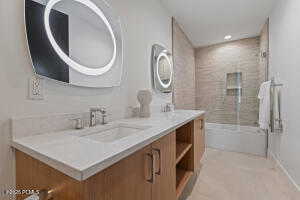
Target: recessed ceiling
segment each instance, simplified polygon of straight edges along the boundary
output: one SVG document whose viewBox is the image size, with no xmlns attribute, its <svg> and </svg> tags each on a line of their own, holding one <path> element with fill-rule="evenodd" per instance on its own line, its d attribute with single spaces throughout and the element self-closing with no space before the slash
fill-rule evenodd
<svg viewBox="0 0 300 200">
<path fill-rule="evenodd" d="M 187 35 L 195 47 L 204 46 L 224 42 L 224 37 L 228 35 L 232 36 L 231 40 L 235 40 L 249 37 L 258 36 L 272 9 L 273 5 L 277 0 L 161 0 L 165 6 L 184 30 Z"/>
</svg>

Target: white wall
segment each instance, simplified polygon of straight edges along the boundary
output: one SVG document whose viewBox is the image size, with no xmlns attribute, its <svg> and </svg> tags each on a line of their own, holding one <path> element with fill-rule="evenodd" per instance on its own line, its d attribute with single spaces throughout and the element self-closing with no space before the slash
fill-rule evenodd
<svg viewBox="0 0 300 200">
<path fill-rule="evenodd" d="M 297 184 L 300 185 L 300 133 L 299 128 L 300 112 L 300 88 L 299 90 L 300 82 L 300 25 L 299 21 L 300 15 L 300 0 L 279 0 L 270 17 L 270 75 L 275 77 L 277 81 L 282 83 L 285 85 L 282 89 L 282 117 L 284 121 L 284 133 L 281 135 L 273 135 L 271 138 L 271 151 L 273 153 Z"/>
<path fill-rule="evenodd" d="M 123 23 L 123 29 L 125 42 L 124 69 L 123 83 L 121 87 L 112 89 L 90 89 L 59 85 L 51 81 L 46 81 L 45 86 L 45 100 L 41 101 L 31 101 L 27 99 L 28 87 L 28 78 L 32 76 L 33 72 L 27 50 L 25 35 L 23 13 L 24 2 L 21 0 L 0 0 L 0 7 L 0 90 L 1 92 L 0 99 L 0 190 L 7 188 L 13 185 L 13 156 L 9 146 L 10 131 L 9 124 L 9 119 L 14 116 L 46 115 L 60 113 L 73 113 L 86 111 L 92 106 L 102 105 L 107 106 L 113 117 L 118 118 L 124 117 L 128 106 L 135 106 L 137 103 L 136 98 L 136 94 L 139 89 L 151 89 L 150 68 L 150 63 L 151 47 L 153 43 L 160 43 L 171 50 L 172 43 L 171 38 L 171 17 L 167 15 L 165 10 L 161 5 L 159 0 L 128 0 L 124 1 L 116 0 L 110 0 L 108 1 L 120 16 Z M 160 104 L 171 99 L 171 95 L 163 98 L 155 96 L 154 100 L 154 104 Z"/>
</svg>

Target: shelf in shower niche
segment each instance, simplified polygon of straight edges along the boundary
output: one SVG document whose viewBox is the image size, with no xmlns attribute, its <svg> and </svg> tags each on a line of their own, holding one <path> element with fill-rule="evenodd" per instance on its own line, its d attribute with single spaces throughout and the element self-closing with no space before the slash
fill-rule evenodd
<svg viewBox="0 0 300 200">
<path fill-rule="evenodd" d="M 241 87 L 230 86 L 226 88 L 228 89 L 226 90 L 241 90 L 243 88 Z"/>
<path fill-rule="evenodd" d="M 241 87 L 230 87 L 226 89 L 226 95 L 229 96 L 242 96 L 243 94 L 243 88 Z"/>
<path fill-rule="evenodd" d="M 242 72 L 236 72 L 232 73 L 227 73 L 226 76 L 226 90 L 242 90 Z"/>
</svg>

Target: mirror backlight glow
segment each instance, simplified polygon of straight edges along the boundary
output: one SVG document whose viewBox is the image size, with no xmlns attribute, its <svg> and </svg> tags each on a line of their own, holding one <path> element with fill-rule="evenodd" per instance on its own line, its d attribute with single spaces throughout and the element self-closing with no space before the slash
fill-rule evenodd
<svg viewBox="0 0 300 200">
<path fill-rule="evenodd" d="M 162 87 L 165 88 L 169 88 L 171 86 L 172 82 L 173 74 L 173 70 L 170 70 L 171 73 L 169 82 L 166 84 L 162 81 L 160 76 L 159 71 L 160 63 L 159 63 L 162 58 L 165 58 L 167 61 L 171 69 L 172 64 L 169 57 L 166 53 L 162 52 L 163 53 L 160 53 L 157 59 L 156 67 L 157 67 L 156 73 L 157 73 L 158 80 Z"/>
<path fill-rule="evenodd" d="M 85 66 L 78 63 L 73 60 L 67 55 L 64 52 L 60 47 L 55 40 L 51 30 L 50 25 L 49 19 L 52 8 L 58 3 L 64 0 L 51 0 L 47 3 L 44 15 L 44 23 L 47 36 L 51 44 L 55 51 L 62 60 L 71 67 L 75 70 L 83 74 L 93 76 L 98 76 L 103 74 L 109 71 L 115 63 L 117 51 L 116 38 L 114 34 L 113 30 L 108 20 L 105 16 L 104 14 L 94 3 L 89 0 L 72 0 L 78 2 L 86 6 L 92 10 L 94 12 L 101 18 L 108 29 L 111 35 L 113 43 L 113 55 L 110 61 L 107 65 L 97 68 L 90 68 Z"/>
</svg>

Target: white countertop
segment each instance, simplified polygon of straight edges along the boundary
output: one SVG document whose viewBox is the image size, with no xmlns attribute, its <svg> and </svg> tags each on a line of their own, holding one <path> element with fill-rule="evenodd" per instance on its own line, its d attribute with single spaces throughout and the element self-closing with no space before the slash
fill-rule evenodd
<svg viewBox="0 0 300 200">
<path fill-rule="evenodd" d="M 177 110 L 173 113 L 161 113 L 153 115 L 151 118 L 135 118 L 119 120 L 107 125 L 98 125 L 97 127 L 82 129 L 84 130 L 71 130 L 60 132 L 43 134 L 16 139 L 12 140 L 12 146 L 17 149 L 71 177 L 77 180 L 82 181 L 87 179 L 135 152 L 148 145 L 188 122 L 204 114 L 206 112 L 193 110 Z M 123 123 L 144 126 L 149 126 L 150 128 L 124 138 L 112 143 L 107 143 L 96 141 L 81 136 L 101 131 L 106 127 L 117 123 Z"/>
</svg>

